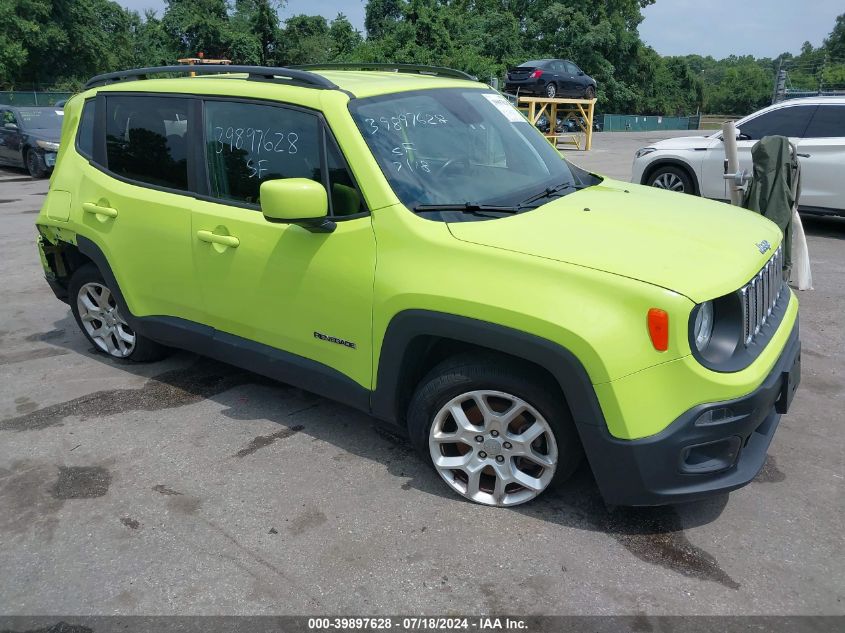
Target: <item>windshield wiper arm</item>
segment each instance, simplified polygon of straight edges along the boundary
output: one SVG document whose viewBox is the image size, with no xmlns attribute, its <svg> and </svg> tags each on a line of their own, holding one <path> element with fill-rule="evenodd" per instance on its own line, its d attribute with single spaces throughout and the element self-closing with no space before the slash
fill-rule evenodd
<svg viewBox="0 0 845 633">
<path fill-rule="evenodd" d="M 440 211 L 456 211 L 470 213 L 487 211 L 489 212 L 516 213 L 520 210 L 516 207 L 478 204 L 467 202 L 465 203 L 435 204 L 418 204 L 411 208 L 415 212 Z"/>
<path fill-rule="evenodd" d="M 567 189 L 580 190 L 588 187 L 590 185 L 581 185 L 569 182 L 565 182 L 555 186 L 546 188 L 545 190 L 526 199 L 517 205 L 518 210 L 544 198 L 551 197 L 558 193 Z"/>
</svg>

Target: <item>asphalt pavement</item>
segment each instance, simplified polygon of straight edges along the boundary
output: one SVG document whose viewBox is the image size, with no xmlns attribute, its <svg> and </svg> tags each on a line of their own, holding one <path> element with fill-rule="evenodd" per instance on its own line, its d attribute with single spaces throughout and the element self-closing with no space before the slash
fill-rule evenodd
<svg viewBox="0 0 845 633">
<path fill-rule="evenodd" d="M 570 483 L 535 502 L 512 510 L 471 505 L 452 494 L 401 438 L 379 428 L 369 417 L 338 404 L 224 364 L 180 352 L 154 364 L 131 364 L 95 354 L 76 327 L 68 307 L 55 299 L 45 282 L 35 247 L 33 223 L 48 185 L 14 170 L 0 170 L 0 218 L 3 224 L 0 269 L 0 579 L 0 614 L 395 614 L 399 613 L 620 614 L 845 614 L 843 418 L 845 407 L 845 282 L 845 219 L 806 219 L 816 289 L 800 294 L 804 378 L 789 415 L 782 420 L 763 471 L 747 488 L 705 502 L 653 509 L 606 508 L 586 467 Z M 627 180 L 634 150 L 665 134 L 597 133 L 590 153 L 569 153 L 576 163 Z"/>
</svg>

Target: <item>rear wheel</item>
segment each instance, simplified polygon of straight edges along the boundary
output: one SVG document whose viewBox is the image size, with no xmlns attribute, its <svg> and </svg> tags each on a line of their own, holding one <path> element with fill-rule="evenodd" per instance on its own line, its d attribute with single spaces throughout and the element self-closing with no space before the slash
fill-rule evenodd
<svg viewBox="0 0 845 633">
<path fill-rule="evenodd" d="M 44 178 L 47 174 L 47 169 L 42 158 L 33 150 L 29 149 L 26 153 L 25 161 L 28 172 L 34 178 Z"/>
<path fill-rule="evenodd" d="M 545 91 L 548 98 L 556 98 L 557 94 L 557 88 L 555 82 L 551 82 L 547 84 Z"/>
<path fill-rule="evenodd" d="M 412 399 L 408 415 L 409 434 L 418 451 L 434 468 L 451 489 L 466 498 L 483 505 L 502 506 L 520 505 L 537 497 L 552 485 L 568 478 L 580 463 L 582 450 L 567 408 L 555 384 L 530 366 L 493 356 L 466 355 L 447 360 L 436 367 L 423 379 Z"/>
<path fill-rule="evenodd" d="M 692 180 L 687 171 L 675 166 L 665 165 L 657 168 L 652 172 L 648 179 L 646 184 L 658 188 L 683 193 L 694 194 L 694 188 Z"/>
<path fill-rule="evenodd" d="M 73 274 L 69 286 L 69 297 L 73 314 L 81 330 L 97 351 L 118 358 L 122 358 L 140 362 L 145 361 L 157 360 L 164 355 L 165 348 L 151 340 L 137 334 L 124 318 L 118 307 L 113 293 L 96 267 L 91 263 L 80 268 Z"/>
</svg>

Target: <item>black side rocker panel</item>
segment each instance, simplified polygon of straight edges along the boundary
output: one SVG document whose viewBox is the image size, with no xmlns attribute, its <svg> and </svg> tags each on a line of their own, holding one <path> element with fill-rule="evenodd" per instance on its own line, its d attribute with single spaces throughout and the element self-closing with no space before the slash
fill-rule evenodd
<svg viewBox="0 0 845 633">
<path fill-rule="evenodd" d="M 112 290 L 121 312 L 132 327 L 141 334 L 161 344 L 186 350 L 243 368 L 337 401 L 369 413 L 370 391 L 339 372 L 321 363 L 197 323 L 171 316 L 153 316 L 137 317 L 130 312 L 106 258 L 98 246 L 87 238 L 78 235 L 77 244 L 79 250 L 93 261 Z"/>
</svg>

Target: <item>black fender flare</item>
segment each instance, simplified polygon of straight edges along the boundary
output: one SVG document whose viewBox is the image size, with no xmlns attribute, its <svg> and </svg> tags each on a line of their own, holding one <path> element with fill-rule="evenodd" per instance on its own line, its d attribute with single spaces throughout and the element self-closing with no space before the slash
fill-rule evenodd
<svg viewBox="0 0 845 633">
<path fill-rule="evenodd" d="M 400 424 L 405 412 L 398 411 L 403 370 L 414 339 L 420 337 L 434 337 L 466 343 L 503 353 L 531 362 L 548 371 L 559 384 L 576 425 L 606 426 L 605 419 L 588 374 L 580 360 L 568 349 L 549 340 L 505 326 L 472 318 L 427 310 L 412 309 L 400 312 L 392 318 L 385 332 L 378 364 L 376 389 L 371 394 L 371 412 L 376 417 Z"/>
<path fill-rule="evenodd" d="M 132 313 L 129 309 L 121 290 L 106 256 L 98 245 L 87 237 L 77 234 L 76 239 L 76 245 L 80 253 L 90 259 L 98 269 L 102 275 L 113 295 L 122 315 L 134 329 L 138 325 L 137 321 Z"/>
<path fill-rule="evenodd" d="M 660 158 L 646 168 L 643 173 L 640 184 L 645 185 L 647 181 L 656 170 L 663 166 L 673 166 L 684 170 L 689 175 L 694 187 L 694 194 L 700 196 L 700 184 L 694 169 L 687 162 L 674 158 Z"/>
</svg>

